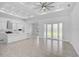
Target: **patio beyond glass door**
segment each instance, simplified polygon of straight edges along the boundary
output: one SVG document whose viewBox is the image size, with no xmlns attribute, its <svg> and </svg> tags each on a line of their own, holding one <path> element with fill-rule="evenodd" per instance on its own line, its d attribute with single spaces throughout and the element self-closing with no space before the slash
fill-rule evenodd
<svg viewBox="0 0 79 59">
<path fill-rule="evenodd" d="M 62 40 L 62 27 L 63 23 L 57 23 L 53 24 L 44 24 L 44 38 L 51 39 L 57 39 Z"/>
</svg>

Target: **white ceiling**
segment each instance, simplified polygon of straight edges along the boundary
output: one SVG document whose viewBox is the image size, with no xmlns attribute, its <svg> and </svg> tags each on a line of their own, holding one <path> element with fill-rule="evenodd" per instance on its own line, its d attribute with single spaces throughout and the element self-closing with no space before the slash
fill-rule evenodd
<svg viewBox="0 0 79 59">
<path fill-rule="evenodd" d="M 52 5 L 54 6 L 55 6 L 55 7 L 51 9 L 51 10 L 46 13 L 43 13 L 38 10 L 40 9 L 36 9 L 37 5 L 39 5 L 39 2 L 0 2 L 0 12 L 4 13 L 18 17 L 26 19 L 34 17 L 38 15 L 41 15 L 49 13 L 56 11 L 59 11 L 66 8 L 70 8 L 68 6 L 68 4 L 73 4 L 70 2 L 56 2 Z"/>
</svg>

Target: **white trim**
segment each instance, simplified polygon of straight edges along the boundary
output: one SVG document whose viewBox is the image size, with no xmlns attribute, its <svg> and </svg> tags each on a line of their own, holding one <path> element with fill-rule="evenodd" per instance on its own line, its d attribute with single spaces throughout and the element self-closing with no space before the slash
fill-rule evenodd
<svg viewBox="0 0 79 59">
<path fill-rule="evenodd" d="M 58 41 L 63 41 L 71 43 L 67 40 L 60 40 Z M 45 38 L 41 38 L 41 37 L 38 39 L 47 39 Z M 46 38 L 49 39 L 51 38 Z M 52 40 L 54 40 L 53 38 Z"/>
<path fill-rule="evenodd" d="M 79 51 L 78 50 L 72 42 L 69 43 L 73 46 L 73 47 L 75 50 L 75 51 L 79 57 Z"/>
</svg>

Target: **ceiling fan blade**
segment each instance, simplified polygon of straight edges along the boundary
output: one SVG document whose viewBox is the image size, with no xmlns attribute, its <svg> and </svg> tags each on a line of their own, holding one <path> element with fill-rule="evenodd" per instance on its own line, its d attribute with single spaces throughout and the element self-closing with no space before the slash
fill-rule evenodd
<svg viewBox="0 0 79 59">
<path fill-rule="evenodd" d="M 41 6 L 45 6 L 47 3 L 48 2 L 40 2 Z"/>
<path fill-rule="evenodd" d="M 42 10 L 42 8 L 40 7 L 36 7 L 38 8 L 34 8 L 39 12 L 43 11 Z"/>
<path fill-rule="evenodd" d="M 55 7 L 52 6 L 46 7 L 48 10 L 51 10 Z"/>
<path fill-rule="evenodd" d="M 46 7 L 47 10 L 50 10 L 50 8 Z"/>
<path fill-rule="evenodd" d="M 42 6 L 44 2 L 40 2 L 40 3 Z"/>
<path fill-rule="evenodd" d="M 42 3 L 45 5 L 48 3 L 46 2 Z"/>
<path fill-rule="evenodd" d="M 37 6 L 41 6 L 43 4 L 40 2 L 33 5 Z"/>
<path fill-rule="evenodd" d="M 51 8 L 56 7 L 54 6 L 45 6 Z"/>
<path fill-rule="evenodd" d="M 48 2 L 47 5 L 48 6 L 56 2 Z"/>
</svg>

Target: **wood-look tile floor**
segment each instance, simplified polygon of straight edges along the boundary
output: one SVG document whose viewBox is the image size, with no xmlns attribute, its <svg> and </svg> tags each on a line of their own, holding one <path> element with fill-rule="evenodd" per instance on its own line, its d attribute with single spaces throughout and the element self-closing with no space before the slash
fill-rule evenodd
<svg viewBox="0 0 79 59">
<path fill-rule="evenodd" d="M 75 51 L 71 44 L 67 42 L 60 41 L 56 40 L 54 40 L 46 39 L 48 40 L 44 39 L 26 39 L 12 43 L 6 44 L 0 44 L 0 57 L 77 57 L 78 56 Z"/>
</svg>

